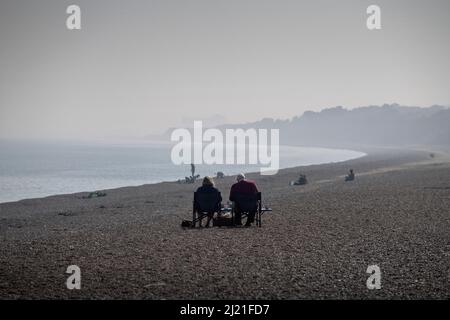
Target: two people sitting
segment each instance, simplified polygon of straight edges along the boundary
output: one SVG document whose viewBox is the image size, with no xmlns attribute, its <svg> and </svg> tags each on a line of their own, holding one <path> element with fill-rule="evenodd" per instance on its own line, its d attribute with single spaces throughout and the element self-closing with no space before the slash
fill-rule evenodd
<svg viewBox="0 0 450 320">
<path fill-rule="evenodd" d="M 244 211 L 239 206 L 239 199 L 243 196 L 250 196 L 255 195 L 259 192 L 254 181 L 247 180 L 244 174 L 240 173 L 236 178 L 237 182 L 231 186 L 229 200 L 234 203 L 234 218 L 235 216 L 234 225 L 242 225 L 242 213 L 247 211 L 248 217 L 245 226 L 248 227 L 255 221 L 255 216 L 258 209 L 257 206 L 257 202 L 255 202 L 254 208 L 251 208 Z M 213 179 L 210 177 L 205 177 L 202 182 L 202 186 L 197 189 L 196 194 L 215 194 L 217 198 L 217 207 L 215 208 L 216 212 L 220 212 L 220 205 L 222 198 L 219 190 L 215 187 Z M 213 218 L 214 212 L 208 212 L 206 215 L 208 219 L 205 227 L 209 227 L 210 222 Z M 194 206 L 197 211 L 199 210 L 200 206 L 196 199 L 194 199 Z M 202 228 L 202 219 L 200 219 L 199 223 Z"/>
</svg>

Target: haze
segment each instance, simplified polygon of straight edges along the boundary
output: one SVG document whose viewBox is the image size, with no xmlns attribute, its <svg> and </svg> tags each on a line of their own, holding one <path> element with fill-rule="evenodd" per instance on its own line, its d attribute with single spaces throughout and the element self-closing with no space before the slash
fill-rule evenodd
<svg viewBox="0 0 450 320">
<path fill-rule="evenodd" d="M 301 114 L 307 110 L 317 110 L 338 105 L 353 107 L 397 102 L 405 105 L 428 106 L 435 104 L 448 105 L 450 101 L 449 64 L 450 1 L 375 0 L 317 1 L 246 0 L 132 1 L 10 1 L 0 2 L 0 138 L 41 139 L 55 138 L 70 139 L 139 137 L 164 131 L 169 127 L 186 125 L 186 119 L 211 119 L 215 124 L 254 121 L 265 117 L 288 118 Z M 66 7 L 71 4 L 80 5 L 82 12 L 82 31 L 66 30 Z M 366 27 L 366 8 L 373 3 L 382 8 L 382 31 L 369 31 Z"/>
</svg>

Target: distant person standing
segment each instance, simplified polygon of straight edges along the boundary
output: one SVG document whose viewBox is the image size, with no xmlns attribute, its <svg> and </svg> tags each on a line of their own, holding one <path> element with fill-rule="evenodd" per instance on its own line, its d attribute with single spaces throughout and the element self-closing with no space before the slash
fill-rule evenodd
<svg viewBox="0 0 450 320">
<path fill-rule="evenodd" d="M 258 193 L 258 189 L 254 181 L 246 180 L 244 173 L 238 174 L 236 180 L 238 181 L 232 185 L 230 192 L 229 200 L 235 203 L 234 209 L 235 217 L 235 225 L 242 225 L 241 219 L 242 215 L 242 211 L 241 210 L 236 202 L 239 195 L 252 195 Z M 245 226 L 250 226 L 254 221 L 255 216 L 257 209 L 257 205 L 255 202 L 255 208 L 248 213 L 248 217 Z"/>
<path fill-rule="evenodd" d="M 191 164 L 191 177 L 194 177 L 195 175 L 195 166 L 192 162 Z"/>
</svg>

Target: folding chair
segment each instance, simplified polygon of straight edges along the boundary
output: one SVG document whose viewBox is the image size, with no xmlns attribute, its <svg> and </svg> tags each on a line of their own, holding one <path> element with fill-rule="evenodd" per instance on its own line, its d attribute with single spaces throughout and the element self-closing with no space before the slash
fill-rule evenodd
<svg viewBox="0 0 450 320">
<path fill-rule="evenodd" d="M 262 209 L 261 192 L 257 192 L 259 193 L 249 195 L 245 195 L 241 194 L 240 195 L 236 195 L 235 200 L 233 205 L 232 216 L 234 222 L 235 209 L 236 205 L 239 207 L 241 214 L 241 218 L 247 217 L 247 220 L 250 212 L 255 211 L 255 220 L 257 227 L 261 227 L 262 223 L 261 221 L 262 213 Z"/>
<path fill-rule="evenodd" d="M 204 193 L 194 192 L 193 211 L 193 216 L 192 227 L 196 227 L 196 222 L 201 221 L 205 216 L 212 215 L 217 212 L 219 213 L 221 208 L 221 204 L 220 202 L 221 196 L 220 192 L 216 193 Z"/>
</svg>

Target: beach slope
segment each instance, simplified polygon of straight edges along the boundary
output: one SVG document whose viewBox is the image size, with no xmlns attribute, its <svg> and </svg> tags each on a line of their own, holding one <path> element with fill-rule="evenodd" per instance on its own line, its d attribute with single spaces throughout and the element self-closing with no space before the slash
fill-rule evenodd
<svg viewBox="0 0 450 320">
<path fill-rule="evenodd" d="M 450 164 L 445 153 L 431 157 L 426 151 L 371 150 L 366 157 L 345 162 L 287 169 L 274 176 L 248 175 L 258 183 L 263 195 L 263 203 L 273 208 L 273 212 L 264 215 L 262 228 L 235 228 L 181 229 L 181 219 L 191 219 L 192 193 L 199 184 L 191 185 L 164 183 L 108 190 L 105 197 L 85 199 L 86 193 L 65 195 L 0 204 L 0 299 L 32 298 L 95 299 L 240 299 L 450 299 Z M 82 275 L 81 290 L 67 290 L 66 284 L 68 265 L 79 265 Z M 378 265 L 381 270 L 381 290 L 369 290 L 366 285 L 368 265 Z M 217 180 L 217 184 L 225 200 L 234 177 Z M 290 186 L 289 182 L 297 178 L 300 173 L 305 173 L 310 183 L 305 186 Z M 354 182 L 344 182 L 343 175 L 352 167 L 357 175 Z"/>
</svg>

